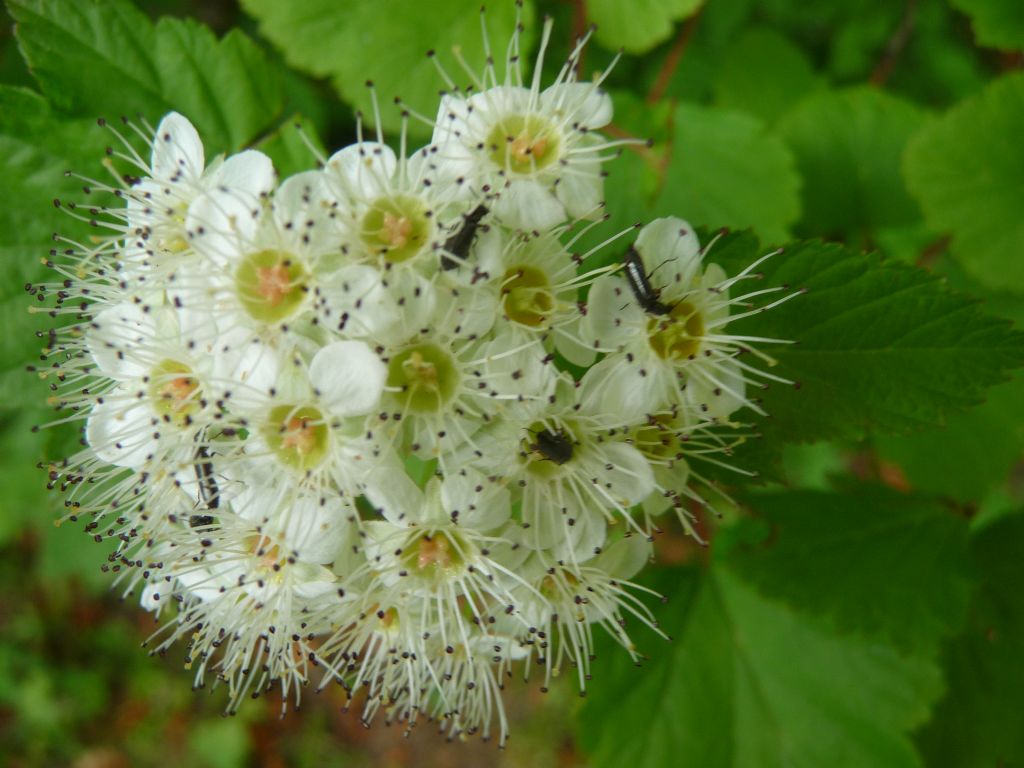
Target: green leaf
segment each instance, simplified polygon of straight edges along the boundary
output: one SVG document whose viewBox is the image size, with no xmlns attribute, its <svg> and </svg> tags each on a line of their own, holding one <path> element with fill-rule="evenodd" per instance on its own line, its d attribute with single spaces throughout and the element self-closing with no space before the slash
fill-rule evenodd
<svg viewBox="0 0 1024 768">
<path fill-rule="evenodd" d="M 247 759 L 250 749 L 245 723 L 235 717 L 216 721 L 202 721 L 189 736 L 189 744 L 200 764 L 208 768 L 239 768 L 247 764 Z"/>
<path fill-rule="evenodd" d="M 283 100 L 280 73 L 249 38 L 235 29 L 219 41 L 208 28 L 194 21 L 164 18 L 155 25 L 127 0 L 8 0 L 9 10 L 17 22 L 17 36 L 24 55 L 44 93 L 58 109 L 73 115 L 92 117 L 140 114 L 154 125 L 168 111 L 178 110 L 196 125 L 211 153 L 240 149 L 273 126 L 279 118 Z"/>
<path fill-rule="evenodd" d="M 929 123 L 910 141 L 905 158 L 904 170 L 909 188 L 921 204 L 927 222 L 935 233 L 952 233 L 951 251 L 979 281 L 991 287 L 1024 291 L 1024 219 L 1024 144 L 1020 140 L 1024 133 L 1024 73 L 1016 73 L 992 82 L 979 94 L 962 102 L 940 118 Z"/>
<path fill-rule="evenodd" d="M 27 364 L 37 362 L 43 342 L 35 333 L 54 323 L 46 314 L 30 314 L 29 309 L 36 303 L 23 286 L 57 278 L 41 264 L 55 245 L 51 236 L 55 229 L 80 240 L 88 237 L 92 229 L 53 207 L 54 198 L 83 199 L 82 182 L 64 175 L 71 167 L 88 174 L 102 171 L 99 164 L 108 135 L 91 121 L 57 119 L 41 95 L 22 88 L 0 85 L 0 171 L 5 181 L 4 205 L 0 206 L 0 273 L 4 278 L 0 293 L 0 322 L 5 330 L 0 339 L 0 445 L 4 459 L 0 482 L 5 491 L 0 502 L 0 540 L 6 539 L 32 523 L 49 523 L 53 514 L 45 490 L 45 475 L 34 466 L 41 460 L 65 454 L 66 446 L 53 444 L 67 434 L 56 429 L 32 434 L 30 428 L 53 417 L 44 407 L 49 391 L 39 378 L 24 371 Z"/>
<path fill-rule="evenodd" d="M 416 0 L 396 0 L 385 4 L 371 0 L 353 0 L 344 4 L 331 0 L 310 0 L 300 3 L 283 3 L 276 0 L 242 0 L 243 8 L 258 20 L 262 34 L 279 48 L 291 65 L 317 76 L 330 78 L 341 97 L 364 113 L 371 124 L 374 108 L 365 81 L 373 81 L 381 101 L 388 106 L 395 96 L 432 121 L 438 109 L 438 92 L 446 85 L 425 53 L 436 49 L 438 59 L 459 82 L 466 78 L 450 53 L 457 48 L 473 72 L 482 72 L 485 58 L 478 5 L 459 0 L 439 0 L 430 4 L 428 13 Z M 500 63 L 515 25 L 515 7 L 511 2 L 488 6 L 486 18 L 489 39 Z M 402 124 L 397 109 L 385 109 L 380 116 L 386 129 L 397 133 Z M 431 128 L 415 120 L 409 123 L 410 134 L 429 137 Z M 530 35 L 523 35 L 521 46 L 524 54 L 529 51 Z M 524 22 L 530 22 L 532 5 L 524 5 Z"/>
<path fill-rule="evenodd" d="M 983 45 L 1004 50 L 1012 51 L 1024 49 L 1024 5 L 1016 0 L 951 0 L 951 4 L 970 16 L 977 41 Z"/>
<path fill-rule="evenodd" d="M 799 216 L 798 177 L 794 169 L 792 156 L 781 140 L 767 133 L 759 120 L 744 113 L 705 107 L 693 104 L 680 104 L 674 114 L 675 127 L 671 162 L 667 170 L 663 192 L 655 207 L 658 215 L 680 215 L 696 226 L 752 228 L 767 241 L 780 242 L 788 237 L 789 228 Z"/>
<path fill-rule="evenodd" d="M 671 107 L 668 103 L 650 104 L 630 91 L 618 90 L 610 93 L 615 110 L 614 123 L 626 135 L 651 142 L 651 146 L 637 144 L 626 147 L 619 156 L 603 165 L 608 176 L 604 185 L 606 222 L 592 228 L 574 243 L 573 250 L 581 254 L 604 243 L 611 236 L 649 219 L 652 204 L 660 192 L 662 166 L 665 156 L 671 118 Z M 626 246 L 623 240 L 623 244 L 607 246 L 590 255 L 587 267 L 594 268 L 619 261 Z"/>
<path fill-rule="evenodd" d="M 55 245 L 51 236 L 55 229 L 74 236 L 87 236 L 90 228 L 54 209 L 54 198 L 82 198 L 81 182 L 65 176 L 67 170 L 73 168 L 87 173 L 99 168 L 106 136 L 93 122 L 55 119 L 46 103 L 37 93 L 21 88 L 0 85 L 0 172 L 5 180 L 5 198 L 0 210 L 0 266 L 4 279 L 0 292 L 0 321 L 5 329 L 0 339 L 0 377 L 0 390 L 7 395 L 3 403 L 10 407 L 22 402 L 43 402 L 45 391 L 42 386 L 28 386 L 31 379 L 24 371 L 25 364 L 37 356 L 42 345 L 34 332 L 50 324 L 43 315 L 33 315 L 28 311 L 34 302 L 25 291 L 25 284 L 55 278 L 41 263 Z"/>
<path fill-rule="evenodd" d="M 5 458 L 0 467 L 0 485 L 4 490 L 0 503 L 0 544 L 6 543 L 26 527 L 49 522 L 45 473 L 34 466 L 44 452 L 45 436 L 41 432 L 31 433 L 31 428 L 41 417 L 40 409 L 31 409 L 19 412 L 0 411 L 0 450 Z"/>
<path fill-rule="evenodd" d="M 919 434 L 879 438 L 875 444 L 880 456 L 898 465 L 913 488 L 950 497 L 962 502 L 982 500 L 993 487 L 1001 485 L 1009 479 L 1013 466 L 1024 453 L 1024 382 L 1018 379 L 995 387 L 988 391 L 985 403 L 962 414 L 954 414 L 943 429 L 926 431 Z"/>
<path fill-rule="evenodd" d="M 597 25 L 596 38 L 603 46 L 612 50 L 623 49 L 628 53 L 639 54 L 647 51 L 671 37 L 674 23 L 692 17 L 700 8 L 704 0 L 635 0 L 626 4 L 620 0 L 590 0 L 586 7 L 589 20 Z"/>
<path fill-rule="evenodd" d="M 315 169 L 319 165 L 318 157 L 327 157 L 326 152 L 313 123 L 300 115 L 296 115 L 255 146 L 270 157 L 279 175 L 283 178 L 301 172 Z"/>
<path fill-rule="evenodd" d="M 918 736 L 921 750 L 930 765 L 963 768 L 988 768 L 992 766 L 1016 766 L 1024 763 L 1024 730 L 1020 726 L 1020 714 L 1024 709 L 1024 667 L 1019 659 L 1024 643 L 1024 524 L 1024 515 L 1019 512 L 976 532 L 972 542 L 972 552 L 982 584 L 973 603 L 968 630 L 950 646 L 945 657 L 949 690 L 937 707 L 932 720 Z"/>
<path fill-rule="evenodd" d="M 600 656 L 599 681 L 592 687 L 579 720 L 581 743 L 598 768 L 627 765 L 637 768 L 659 768 L 668 764 L 680 768 L 817 768 L 826 765 L 836 768 L 899 768 L 919 765 L 906 732 L 923 721 L 941 686 L 937 667 L 925 660 L 904 655 L 876 641 L 840 636 L 819 621 L 760 595 L 725 565 L 716 563 L 703 577 L 691 571 L 665 571 L 656 587 L 673 594 L 668 605 L 659 612 L 674 641 L 651 649 L 650 661 L 637 671 L 621 651 Z M 672 585 L 679 584 L 679 600 Z"/>
<path fill-rule="evenodd" d="M 37 561 L 41 581 L 53 584 L 64 580 L 75 579 L 92 594 L 100 594 L 111 589 L 111 575 L 101 570 L 114 548 L 105 543 L 101 544 L 95 542 L 90 534 L 84 531 L 82 525 L 66 524 L 55 529 L 51 526 L 41 538 L 41 545 Z"/>
<path fill-rule="evenodd" d="M 949 290 L 940 280 L 910 265 L 883 261 L 875 254 L 857 254 L 839 245 L 812 241 L 796 243 L 758 268 L 764 275 L 763 286 L 787 285 L 807 291 L 779 306 L 728 325 L 729 332 L 792 340 L 799 343 L 765 348 L 779 362 L 772 372 L 799 383 L 800 388 L 774 384 L 762 394 L 764 409 L 772 416 L 760 426 L 766 440 L 806 441 L 862 437 L 867 429 L 884 435 L 944 423 L 950 414 L 981 402 L 985 388 L 1006 379 L 1010 369 L 1024 364 L 1024 334 L 1011 328 L 1011 323 L 983 314 L 978 302 Z M 730 275 L 738 272 L 762 253 L 753 236 L 739 233 L 720 240 L 709 253 L 707 261 L 721 264 Z"/>
<path fill-rule="evenodd" d="M 956 631 L 964 618 L 970 591 L 970 572 L 967 547 L 968 531 L 966 521 L 938 503 L 879 488 L 871 488 L 841 493 L 802 491 L 757 494 L 746 499 L 759 518 L 747 525 L 766 529 L 767 536 L 758 543 L 745 546 L 734 559 L 737 572 L 771 598 L 783 600 L 795 609 L 825 616 L 843 633 L 880 639 L 908 652 L 936 652 L 940 641 Z"/>
<path fill-rule="evenodd" d="M 793 152 L 804 183 L 802 192 L 803 216 L 797 230 L 804 235 L 842 236 L 852 242 L 863 243 L 875 229 L 909 225 L 921 218 L 918 208 L 907 192 L 899 172 L 899 163 L 907 141 L 919 128 L 925 118 L 921 109 L 911 103 L 873 88 L 860 87 L 851 90 L 818 92 L 800 103 L 780 121 L 779 131 Z"/>
<path fill-rule="evenodd" d="M 725 108 L 748 111 L 771 125 L 804 96 L 824 85 L 823 79 L 815 73 L 812 64 L 804 52 L 783 35 L 771 29 L 763 27 L 752 27 L 745 30 L 732 44 L 729 55 L 723 62 L 714 86 L 715 101 Z"/>
</svg>

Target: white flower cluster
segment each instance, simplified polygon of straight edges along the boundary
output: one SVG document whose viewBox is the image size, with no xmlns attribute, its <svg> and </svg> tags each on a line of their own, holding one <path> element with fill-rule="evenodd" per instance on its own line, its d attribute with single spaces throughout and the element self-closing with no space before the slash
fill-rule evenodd
<svg viewBox="0 0 1024 768">
<path fill-rule="evenodd" d="M 627 620 L 656 626 L 630 580 L 650 558 L 656 516 L 673 507 L 688 526 L 686 504 L 703 504 L 689 460 L 723 455 L 739 434 L 730 415 L 752 402 L 746 388 L 763 374 L 740 357 L 759 339 L 729 335 L 725 326 L 738 315 L 758 311 L 737 285 L 756 276 L 750 269 L 731 277 L 709 264 L 688 223 L 671 217 L 653 221 L 606 266 L 588 271 L 572 248 L 583 221 L 602 218 L 603 164 L 614 144 L 594 133 L 611 121 L 612 105 L 597 83 L 575 81 L 578 47 L 549 88 L 521 76 L 516 36 L 502 81 L 490 65 L 475 89 L 443 97 L 430 145 L 399 155 L 380 140 L 362 140 L 324 159 L 321 168 L 279 182 L 269 157 L 252 150 L 206 163 L 200 136 L 184 116 L 169 113 L 146 138 L 150 156 L 137 155 L 127 137 L 117 155 L 135 167 L 117 186 L 89 185 L 118 195 L 124 206 L 70 212 L 112 229 L 114 235 L 71 245 L 51 262 L 62 283 L 32 290 L 57 294 L 54 316 L 73 318 L 50 335 L 48 378 L 63 420 L 84 419 L 85 449 L 51 471 L 52 484 L 66 490 L 70 517 L 84 517 L 95 537 L 119 543 L 109 563 L 166 623 L 153 641 L 159 650 L 184 637 L 198 685 L 210 674 L 227 683 L 233 700 L 278 686 L 287 699 L 308 682 L 338 681 L 362 702 L 367 721 L 379 710 L 410 725 L 427 715 L 451 733 L 508 733 L 500 692 L 514 667 L 549 678 L 570 668 L 582 687 L 589 676 L 594 626 L 606 631 L 634 656 Z"/>
</svg>

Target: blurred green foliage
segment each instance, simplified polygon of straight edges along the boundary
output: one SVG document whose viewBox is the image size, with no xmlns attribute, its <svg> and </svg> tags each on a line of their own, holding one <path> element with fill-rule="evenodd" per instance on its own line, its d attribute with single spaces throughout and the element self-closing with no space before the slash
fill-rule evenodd
<svg viewBox="0 0 1024 768">
<path fill-rule="evenodd" d="M 221 718 L 222 692 L 192 693 L 180 658 L 150 659 L 138 647 L 155 627 L 132 596 L 122 603 L 99 568 L 106 554 L 74 525 L 53 529 L 59 503 L 37 466 L 75 450 L 75 426 L 29 430 L 48 420 L 46 381 L 24 372 L 42 342 L 23 285 L 43 279 L 54 228 L 71 238 L 88 237 L 87 225 L 54 212 L 53 198 L 74 199 L 81 184 L 63 171 L 97 175 L 108 137 L 94 119 L 138 116 L 152 123 L 173 107 L 197 123 L 212 153 L 258 145 L 288 174 L 316 163 L 307 145 L 333 149 L 354 137 L 353 109 L 375 114 L 364 81 L 373 79 L 382 101 L 381 125 L 392 139 L 401 125 L 393 95 L 430 121 L 443 80 L 423 52 L 433 47 L 443 70 L 462 80 L 452 45 L 475 67 L 483 55 L 476 2 L 372 3 L 164 0 L 7 0 L 0 30 L 0 262 L 6 278 L 0 290 L 0 548 L 0 753 L 9 766 L 345 766 L 465 765 L 810 766 L 978 768 L 1024 764 L 1024 568 L 1024 387 L 1008 371 L 1024 362 L 1024 345 L 1009 321 L 1024 322 L 1024 7 L 1018 0 L 831 0 L 822 4 L 791 0 L 526 0 L 527 46 L 535 46 L 540 16 L 557 21 L 544 67 L 549 81 L 588 22 L 602 24 L 584 57 L 585 74 L 604 71 L 617 108 L 611 136 L 651 138 L 608 165 L 608 223 L 578 243 L 581 252 L 634 223 L 672 212 L 704 228 L 752 229 L 716 242 L 712 257 L 731 271 L 791 237 L 828 241 L 792 245 L 762 266 L 766 286 L 785 282 L 809 292 L 748 324 L 752 333 L 799 341 L 773 350 L 779 375 L 801 381 L 801 390 L 775 385 L 764 394 L 763 439 L 737 447 L 737 459 L 775 483 L 761 490 L 743 489 L 739 506 L 721 520 L 702 520 L 706 551 L 671 529 L 658 541 L 660 567 L 648 579 L 669 601 L 655 610 L 672 641 L 641 634 L 650 661 L 638 671 L 609 642 L 601 646 L 584 707 L 562 686 L 541 697 L 535 684 L 509 686 L 514 735 L 505 753 L 478 743 L 448 745 L 422 726 L 407 741 L 396 729 L 363 730 L 335 692 L 305 698 L 303 711 L 281 717 L 278 701 L 251 702 L 236 718 Z M 497 50 L 515 18 L 512 1 L 490 3 L 486 22 Z M 413 116 L 409 135 L 423 139 L 430 127 Z"/>
</svg>

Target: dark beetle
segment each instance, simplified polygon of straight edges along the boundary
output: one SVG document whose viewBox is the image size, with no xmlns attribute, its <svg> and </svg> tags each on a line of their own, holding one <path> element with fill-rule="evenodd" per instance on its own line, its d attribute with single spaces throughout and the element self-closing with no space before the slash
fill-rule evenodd
<svg viewBox="0 0 1024 768">
<path fill-rule="evenodd" d="M 481 204 L 464 216 L 462 226 L 446 240 L 441 258 L 441 269 L 446 271 L 458 268 L 466 259 L 473 243 L 482 218 L 490 211 L 486 206 Z"/>
<path fill-rule="evenodd" d="M 198 485 L 200 501 L 204 504 L 207 510 L 217 509 L 219 505 L 219 490 L 214 475 L 213 463 L 209 461 L 210 456 L 205 446 L 201 445 L 197 448 L 194 469 Z M 189 517 L 189 525 L 194 528 L 214 524 L 214 517 L 210 515 L 194 514 Z"/>
<path fill-rule="evenodd" d="M 539 453 L 549 460 L 561 465 L 566 463 L 572 458 L 574 449 L 573 443 L 565 433 L 560 431 L 543 430 L 535 434 L 535 442 L 531 445 L 531 449 Z"/>
<path fill-rule="evenodd" d="M 623 260 L 626 277 L 630 287 L 638 303 L 647 313 L 655 315 L 666 315 L 671 312 L 672 307 L 660 301 L 659 295 L 660 291 L 651 286 L 640 255 L 633 246 L 630 246 Z"/>
</svg>

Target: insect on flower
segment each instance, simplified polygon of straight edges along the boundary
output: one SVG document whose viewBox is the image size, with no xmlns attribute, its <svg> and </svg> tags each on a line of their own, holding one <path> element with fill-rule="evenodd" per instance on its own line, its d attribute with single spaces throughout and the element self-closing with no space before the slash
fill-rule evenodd
<svg viewBox="0 0 1024 768">
<path fill-rule="evenodd" d="M 482 219 L 490 211 L 486 205 L 480 204 L 464 217 L 462 225 L 457 231 L 448 238 L 444 244 L 444 252 L 441 258 L 441 269 L 447 271 L 458 268 L 466 259 L 474 241 Z"/>
<path fill-rule="evenodd" d="M 672 307 L 662 302 L 659 297 L 660 292 L 651 285 L 640 255 L 632 245 L 627 251 L 623 261 L 624 269 L 629 286 L 639 304 L 647 313 L 655 315 L 667 315 L 671 313 Z"/>
<path fill-rule="evenodd" d="M 207 510 L 219 509 L 219 502 L 220 492 L 214 476 L 214 468 L 205 445 L 200 445 L 196 450 L 194 469 L 198 486 L 200 500 Z M 212 515 L 195 514 L 189 517 L 189 525 L 194 528 L 212 525 L 215 521 Z"/>
<path fill-rule="evenodd" d="M 573 443 L 567 435 L 561 430 L 553 430 L 544 429 L 534 434 L 535 442 L 529 447 L 534 451 L 541 454 L 547 459 L 559 465 L 565 464 L 572 459 L 574 448 Z"/>
<path fill-rule="evenodd" d="M 509 735 L 501 692 L 513 671 L 541 670 L 543 685 L 572 665 L 584 690 L 598 629 L 637 658 L 626 624 L 657 625 L 628 580 L 650 559 L 657 516 L 673 507 L 691 532 L 681 500 L 705 504 L 691 459 L 721 464 L 743 423 L 732 414 L 758 405 L 745 392 L 773 377 L 747 358 L 773 363 L 752 344 L 779 340 L 731 333 L 725 326 L 789 299 L 758 306 L 759 297 L 784 288 L 747 288 L 758 262 L 732 275 L 710 262 L 688 222 L 671 216 L 647 223 L 617 265 L 599 253 L 624 231 L 587 250 L 581 237 L 603 219 L 604 164 L 627 140 L 605 140 L 598 133 L 613 117 L 604 77 L 581 80 L 582 37 L 545 88 L 541 76 L 554 22 L 544 22 L 534 74 L 524 67 L 518 23 L 502 63 L 485 39 L 487 67 L 461 86 L 438 65 L 447 86 L 427 146 L 410 152 L 405 129 L 395 149 L 378 133 L 320 159 L 322 167 L 279 180 L 270 157 L 252 149 L 208 162 L 197 129 L 179 113 L 121 134 L 115 158 L 132 166 L 113 186 L 86 180 L 111 200 L 90 213 L 89 226 L 109 232 L 52 254 L 59 280 L 30 290 L 73 318 L 48 336 L 58 422 L 81 421 L 84 447 L 51 474 L 71 510 L 116 542 L 125 595 L 141 587 L 144 607 L 170 615 L 155 639 L 159 653 L 184 640 L 198 687 L 211 675 L 228 687 L 229 707 L 276 687 L 286 701 L 312 681 L 313 668 L 362 698 L 364 722 L 379 712 L 410 727 L 432 718 L 449 734 Z"/>
</svg>

